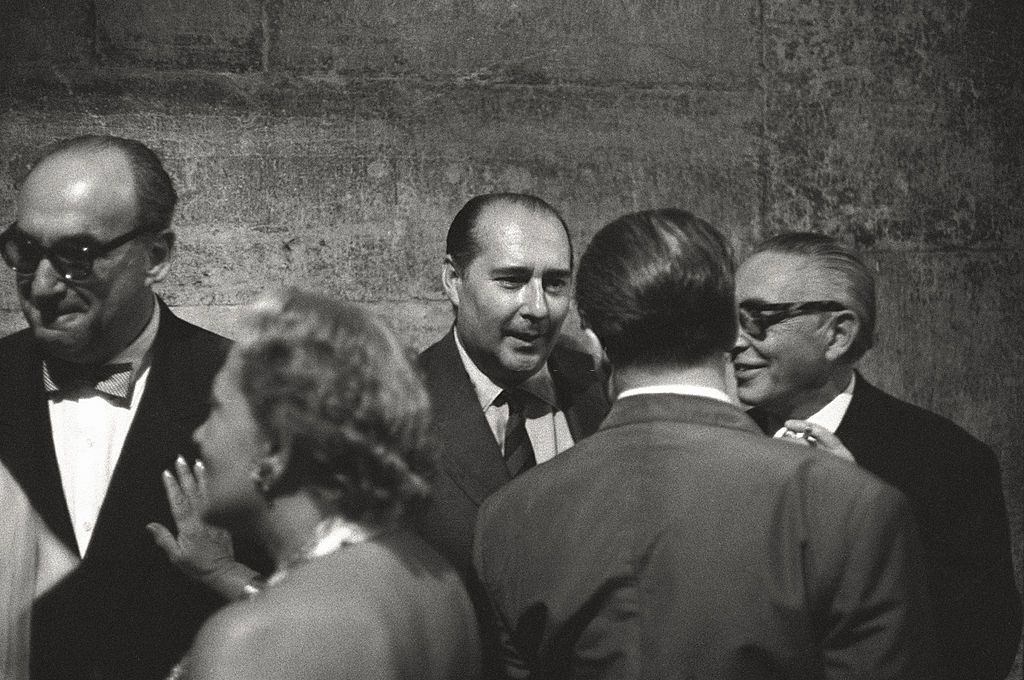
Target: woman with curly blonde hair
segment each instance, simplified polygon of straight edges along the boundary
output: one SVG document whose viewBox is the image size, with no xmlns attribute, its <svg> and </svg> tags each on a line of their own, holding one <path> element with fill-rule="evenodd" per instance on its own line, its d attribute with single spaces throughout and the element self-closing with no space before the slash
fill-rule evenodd
<svg viewBox="0 0 1024 680">
<path fill-rule="evenodd" d="M 362 307 L 292 290 L 262 302 L 214 383 L 210 415 L 193 436 L 200 447 L 202 464 L 194 477 L 180 475 L 191 496 L 202 500 L 205 520 L 235 534 L 255 537 L 271 553 L 277 569 L 259 591 L 226 607 L 204 625 L 179 675 L 195 679 L 236 678 L 466 678 L 477 674 L 478 650 L 475 615 L 455 571 L 404 525 L 404 519 L 428 493 L 426 444 L 430 402 L 406 353 L 390 330 Z"/>
</svg>

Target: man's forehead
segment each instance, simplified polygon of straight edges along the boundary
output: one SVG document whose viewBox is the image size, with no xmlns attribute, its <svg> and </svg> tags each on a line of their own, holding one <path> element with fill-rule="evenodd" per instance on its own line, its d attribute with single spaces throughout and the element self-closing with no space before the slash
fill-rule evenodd
<svg viewBox="0 0 1024 680">
<path fill-rule="evenodd" d="M 568 236 L 558 217 L 550 212 L 508 202 L 501 202 L 484 209 L 478 217 L 474 231 L 474 237 L 481 252 L 489 252 L 523 250 L 527 252 L 547 251 L 551 254 L 568 260 L 570 251 Z"/>
<path fill-rule="evenodd" d="M 29 232 L 39 228 L 61 227 L 60 231 L 82 232 L 105 231 L 112 226 L 116 232 L 121 230 L 120 222 L 134 217 L 135 208 L 133 183 L 130 165 L 122 153 L 115 150 L 85 151 L 72 149 L 44 159 L 29 174 L 19 194 L 17 203 L 19 227 Z"/>
<path fill-rule="evenodd" d="M 833 276 L 813 258 L 803 255 L 784 253 L 764 252 L 753 255 L 741 264 L 736 275 L 736 296 L 739 301 L 754 300 L 769 302 L 797 302 L 835 298 L 839 291 Z"/>
</svg>

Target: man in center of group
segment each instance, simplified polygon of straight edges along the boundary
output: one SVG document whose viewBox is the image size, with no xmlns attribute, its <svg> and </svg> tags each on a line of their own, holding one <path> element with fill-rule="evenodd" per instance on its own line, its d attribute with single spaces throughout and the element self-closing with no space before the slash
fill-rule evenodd
<svg viewBox="0 0 1024 680">
<path fill-rule="evenodd" d="M 418 358 L 434 408 L 435 434 L 439 447 L 432 501 L 420 525 L 420 532 L 463 573 L 478 609 L 484 601 L 474 583 L 471 567 L 471 542 L 479 504 L 523 470 L 549 459 L 595 431 L 608 408 L 602 380 L 589 355 L 560 346 L 556 341 L 570 307 L 573 260 L 571 242 L 563 220 L 551 206 L 539 198 L 523 194 L 491 194 L 474 197 L 457 213 L 448 232 L 441 282 L 456 312 L 454 328 Z"/>
</svg>

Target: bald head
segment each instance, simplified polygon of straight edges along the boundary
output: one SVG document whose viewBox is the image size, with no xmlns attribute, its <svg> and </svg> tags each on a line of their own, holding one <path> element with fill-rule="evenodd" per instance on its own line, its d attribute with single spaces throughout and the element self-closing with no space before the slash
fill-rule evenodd
<svg viewBox="0 0 1024 680">
<path fill-rule="evenodd" d="M 8 245 L 4 249 L 22 257 L 15 279 L 19 300 L 29 325 L 46 354 L 79 363 L 101 363 L 109 360 L 139 336 L 155 309 L 151 287 L 167 275 L 174 237 L 167 229 L 176 198 L 172 185 L 155 155 L 136 141 L 105 137 L 83 137 L 58 144 L 37 163 L 24 181 L 17 203 L 17 220 L 7 233 Z M 69 276 L 66 252 L 86 263 Z"/>
<path fill-rule="evenodd" d="M 100 237 L 133 229 L 137 210 L 133 179 L 129 162 L 123 153 L 114 149 L 90 149 L 86 150 L 66 150 L 47 156 L 37 164 L 25 180 L 18 198 L 18 225 L 43 221 L 69 223 L 83 220 L 103 224 L 106 228 Z"/>
</svg>

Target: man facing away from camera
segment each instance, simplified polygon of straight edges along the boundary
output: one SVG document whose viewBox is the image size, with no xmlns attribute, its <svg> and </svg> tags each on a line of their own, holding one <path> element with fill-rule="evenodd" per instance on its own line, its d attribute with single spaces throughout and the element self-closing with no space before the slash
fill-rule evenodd
<svg viewBox="0 0 1024 680">
<path fill-rule="evenodd" d="M 1021 633 L 1021 600 L 1014 581 L 1009 532 L 997 458 L 991 449 L 943 417 L 897 399 L 873 386 L 856 371 L 857 362 L 873 344 L 876 312 L 875 278 L 857 252 L 826 235 L 797 232 L 778 235 L 761 244 L 738 269 L 736 295 L 741 325 L 733 354 L 739 399 L 753 408 L 748 412 L 768 435 L 785 436 L 784 420 L 799 419 L 810 422 L 810 435 L 835 433 L 854 463 L 902 491 L 908 498 L 920 531 L 927 561 L 925 576 L 933 600 L 939 637 L 939 676 L 961 680 L 1003 680 L 1012 665 Z"/>
<path fill-rule="evenodd" d="M 688 213 L 671 209 L 625 215 L 596 233 L 581 261 L 577 277 L 577 301 L 583 322 L 595 332 L 610 360 L 615 403 L 599 431 L 549 462 L 514 479 L 484 502 L 477 525 L 473 560 L 504 632 L 506 677 L 559 678 L 931 678 L 931 629 L 916 531 L 904 496 L 856 467 L 801 445 L 766 438 L 728 395 L 729 352 L 736 338 L 731 252 L 726 241 L 712 226 Z"/>
</svg>

